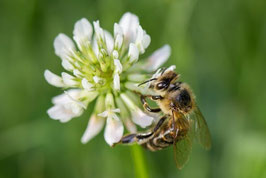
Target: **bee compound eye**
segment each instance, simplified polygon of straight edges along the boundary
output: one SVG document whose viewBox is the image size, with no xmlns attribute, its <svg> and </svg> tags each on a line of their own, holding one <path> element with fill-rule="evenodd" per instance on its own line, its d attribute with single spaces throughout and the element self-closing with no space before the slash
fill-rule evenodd
<svg viewBox="0 0 266 178">
<path fill-rule="evenodd" d="M 168 87 L 168 84 L 164 82 L 161 82 L 156 85 L 156 89 L 160 90 L 163 89 L 164 89 Z"/>
</svg>

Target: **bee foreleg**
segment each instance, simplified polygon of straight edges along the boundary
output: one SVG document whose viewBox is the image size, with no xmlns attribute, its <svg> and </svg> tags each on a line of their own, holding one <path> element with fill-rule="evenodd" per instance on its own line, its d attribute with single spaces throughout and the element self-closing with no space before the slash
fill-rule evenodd
<svg viewBox="0 0 266 178">
<path fill-rule="evenodd" d="M 143 95 L 141 95 L 141 101 L 142 103 L 144 108 L 149 112 L 155 112 L 156 113 L 161 111 L 161 109 L 159 108 L 150 108 L 150 107 L 147 102 L 145 98 L 147 97 Z"/>
<path fill-rule="evenodd" d="M 150 95 L 152 96 L 147 96 L 149 97 L 153 100 L 162 100 L 164 98 L 162 96 L 158 95 Z"/>
</svg>

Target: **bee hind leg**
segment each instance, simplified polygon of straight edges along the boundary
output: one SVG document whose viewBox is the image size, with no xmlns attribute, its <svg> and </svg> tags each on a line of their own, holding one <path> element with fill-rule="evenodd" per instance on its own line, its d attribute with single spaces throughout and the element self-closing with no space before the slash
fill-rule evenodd
<svg viewBox="0 0 266 178">
<path fill-rule="evenodd" d="M 132 143 L 136 141 L 136 138 L 137 134 L 128 134 L 130 135 L 123 136 L 120 142 L 120 143 L 125 144 L 127 144 Z"/>
<path fill-rule="evenodd" d="M 150 139 L 157 130 L 162 126 L 164 122 L 167 118 L 166 116 L 163 116 L 158 122 L 155 127 L 154 127 L 152 131 L 146 133 L 142 133 L 138 134 L 136 133 L 130 134 L 123 136 L 119 142 L 114 144 L 113 147 L 118 144 L 130 144 L 136 142 L 139 144 L 141 144 L 146 141 Z"/>
<path fill-rule="evenodd" d="M 136 142 L 136 143 L 140 144 L 151 137 L 153 134 L 153 132 L 147 132 L 149 133 L 145 133 L 135 134 L 137 133 L 130 134 L 123 136 L 119 142 L 114 144 L 113 146 L 117 145 L 118 144 L 131 144 Z"/>
</svg>

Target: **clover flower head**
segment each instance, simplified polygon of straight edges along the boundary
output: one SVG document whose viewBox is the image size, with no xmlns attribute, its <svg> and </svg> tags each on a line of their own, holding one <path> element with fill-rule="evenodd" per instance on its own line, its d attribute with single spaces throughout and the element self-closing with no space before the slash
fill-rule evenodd
<svg viewBox="0 0 266 178">
<path fill-rule="evenodd" d="M 73 36 L 74 41 L 65 34 L 59 34 L 54 41 L 55 54 L 61 58 L 62 65 L 66 72 L 62 72 L 60 76 L 55 74 L 45 69 L 44 76 L 48 83 L 52 85 L 63 89 L 64 93 L 52 99 L 53 106 L 46 112 L 53 119 L 58 120 L 64 123 L 69 121 L 73 118 L 81 116 L 88 107 L 94 107 L 94 111 L 88 122 L 87 128 L 81 139 L 82 143 L 86 143 L 100 132 L 106 123 L 104 137 L 109 146 L 120 141 L 124 131 L 124 125 L 130 131 L 136 131 L 136 124 L 144 128 L 152 124 L 154 118 L 144 113 L 134 101 L 137 97 L 132 91 L 144 92 L 136 85 L 149 77 L 149 73 L 156 71 L 169 57 L 171 51 L 168 44 L 155 51 L 150 57 L 145 60 L 140 60 L 151 41 L 150 37 L 140 25 L 138 17 L 131 13 L 127 12 L 122 17 L 119 22 L 114 24 L 113 35 L 101 27 L 99 21 L 95 21 L 91 24 L 85 17 L 75 23 L 74 27 Z M 95 107 L 90 104 L 93 100 L 96 100 Z"/>
</svg>

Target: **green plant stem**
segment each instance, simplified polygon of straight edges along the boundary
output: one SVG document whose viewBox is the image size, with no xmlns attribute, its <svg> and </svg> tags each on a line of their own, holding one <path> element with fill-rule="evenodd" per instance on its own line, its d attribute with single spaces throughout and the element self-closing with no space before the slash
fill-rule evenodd
<svg viewBox="0 0 266 178">
<path fill-rule="evenodd" d="M 146 165 L 147 165 L 145 161 L 145 160 L 142 149 L 139 145 L 132 145 L 131 147 L 131 151 L 134 163 L 135 172 L 136 178 L 149 178 Z"/>
</svg>

